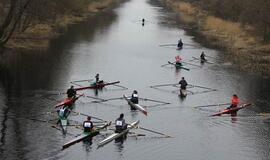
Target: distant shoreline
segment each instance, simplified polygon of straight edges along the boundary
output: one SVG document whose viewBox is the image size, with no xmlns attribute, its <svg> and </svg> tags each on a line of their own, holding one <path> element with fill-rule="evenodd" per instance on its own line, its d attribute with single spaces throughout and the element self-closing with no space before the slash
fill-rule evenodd
<svg viewBox="0 0 270 160">
<path fill-rule="evenodd" d="M 211 15 L 204 10 L 188 2 L 184 2 L 176 0 L 161 0 L 161 2 L 178 14 L 181 22 L 185 25 L 191 26 L 193 28 L 210 44 L 217 47 L 224 49 L 229 54 L 227 55 L 234 63 L 238 65 L 240 69 L 251 72 L 260 74 L 268 77 L 270 74 L 270 44 L 264 44 L 259 36 L 253 33 L 255 29 L 251 26 L 245 26 L 239 23 L 235 22 L 228 21 L 220 18 L 215 17 Z"/>
</svg>

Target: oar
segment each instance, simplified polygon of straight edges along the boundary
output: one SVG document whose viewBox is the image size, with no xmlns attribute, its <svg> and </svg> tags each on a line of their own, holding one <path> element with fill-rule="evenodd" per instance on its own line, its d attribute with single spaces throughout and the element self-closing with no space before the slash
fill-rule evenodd
<svg viewBox="0 0 270 160">
<path fill-rule="evenodd" d="M 210 90 L 215 91 L 217 91 L 217 89 L 214 89 L 202 86 L 198 85 L 188 84 L 190 86 L 201 88 Z"/>
<path fill-rule="evenodd" d="M 200 47 L 198 45 L 186 43 L 182 43 L 185 45 L 197 47 Z"/>
<path fill-rule="evenodd" d="M 160 87 L 167 86 L 177 85 L 179 83 L 174 83 L 170 84 L 163 84 L 150 86 L 150 88 Z"/>
<path fill-rule="evenodd" d="M 191 57 L 195 60 L 201 61 L 201 59 L 196 57 Z M 212 64 L 215 64 L 212 62 L 208 62 L 210 61 L 206 60 L 202 62 Z"/>
<path fill-rule="evenodd" d="M 71 112 L 75 113 L 79 115 L 82 115 L 87 117 L 90 116 L 91 118 L 105 122 L 108 122 L 100 118 L 93 116 L 82 113 L 71 110 Z"/>
<path fill-rule="evenodd" d="M 102 101 L 106 99 L 104 99 L 91 96 L 86 96 L 84 97 L 95 99 Z"/>
<path fill-rule="evenodd" d="M 87 79 L 83 80 L 80 80 L 70 81 L 70 83 L 75 82 L 79 82 L 92 81 L 94 79 Z"/>
<path fill-rule="evenodd" d="M 200 67 L 201 67 L 201 66 L 194 64 L 183 61 L 182 63 L 188 64 L 193 66 Z"/>
<path fill-rule="evenodd" d="M 128 88 L 121 85 L 113 84 L 113 86 L 116 86 L 124 89 L 128 89 Z M 107 83 L 111 83 L 109 82 L 104 82 Z"/>
<path fill-rule="evenodd" d="M 221 103 L 217 104 L 205 105 L 198 106 L 193 107 L 195 108 L 199 108 L 208 107 L 217 106 L 230 105 L 230 103 Z"/>
<path fill-rule="evenodd" d="M 159 45 L 160 47 L 165 46 L 176 46 L 178 44 L 162 44 L 164 45 Z"/>
<path fill-rule="evenodd" d="M 91 101 L 94 103 L 100 103 L 108 101 L 113 100 L 123 99 L 123 97 L 120 97 L 116 98 L 105 99 L 98 101 Z"/>
<path fill-rule="evenodd" d="M 170 103 L 156 100 L 145 98 L 138 98 L 146 101 L 150 101 L 164 104 L 170 104 Z"/>
<path fill-rule="evenodd" d="M 174 138 L 171 136 L 166 134 L 156 131 L 145 128 L 138 126 L 139 130 L 140 129 L 154 133 L 165 136 L 169 138 Z"/>
<path fill-rule="evenodd" d="M 167 63 L 160 66 L 163 67 L 171 64 L 169 63 Z"/>
</svg>

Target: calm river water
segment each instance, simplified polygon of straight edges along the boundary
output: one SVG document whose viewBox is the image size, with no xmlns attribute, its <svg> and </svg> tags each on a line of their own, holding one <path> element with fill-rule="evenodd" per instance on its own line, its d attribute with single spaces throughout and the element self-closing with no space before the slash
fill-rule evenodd
<svg viewBox="0 0 270 160">
<path fill-rule="evenodd" d="M 178 159 L 189 160 L 256 160 L 263 160 L 270 159 L 270 125 L 269 114 L 260 114 L 270 112 L 270 80 L 256 75 L 252 75 L 238 70 L 232 65 L 223 52 L 202 46 L 189 29 L 185 28 L 178 22 L 175 14 L 165 9 L 155 1 L 137 0 L 132 0 L 124 3 L 112 11 L 100 14 L 84 22 L 70 26 L 65 34 L 51 41 L 49 49 L 45 51 L 25 53 L 1 54 L 2 62 L 0 76 L 0 159 L 63 159 L 67 160 L 80 159 L 102 159 L 117 160 L 121 159 L 134 160 L 174 160 Z M 120 99 L 103 103 L 90 103 L 93 99 L 85 97 L 76 102 L 76 111 L 113 121 L 123 112 L 128 123 L 140 119 L 140 126 L 168 134 L 174 138 L 162 138 L 162 136 L 137 129 L 133 132 L 147 134 L 143 137 L 128 136 L 124 143 L 118 143 L 112 142 L 101 148 L 97 149 L 97 143 L 112 131 L 108 130 L 93 139 L 92 144 L 88 142 L 80 142 L 61 152 L 62 145 L 73 138 L 77 134 L 81 133 L 80 129 L 70 126 L 67 135 L 63 135 L 62 132 L 51 127 L 57 120 L 54 111 L 55 100 L 61 100 L 66 95 L 58 95 L 59 92 L 64 92 L 70 85 L 70 81 L 94 78 L 96 73 L 100 73 L 100 77 L 106 81 L 120 81 L 120 85 L 129 88 L 125 90 L 115 86 L 109 86 L 96 96 L 103 99 L 120 97 L 124 94 L 130 95 L 135 88 L 139 92 L 139 97 L 167 102 L 171 104 L 152 107 L 158 103 L 140 100 L 140 104 L 148 106 L 148 117 L 138 112 L 131 112 L 126 102 Z M 195 106 L 228 102 L 232 94 L 238 94 L 242 102 L 253 102 L 253 106 L 239 111 L 237 117 L 231 117 L 227 115 L 219 117 L 208 117 L 213 113 L 225 108 L 227 106 L 215 107 L 194 108 Z M 197 87 L 189 89 L 194 93 L 189 95 L 183 100 L 178 97 L 176 88 L 171 86 L 157 89 L 150 88 L 151 85 L 177 83 L 183 75 L 190 84 L 216 89 L 217 91 L 206 92 L 207 89 Z M 174 57 L 179 54 L 187 62 L 196 65 L 186 65 L 191 71 L 177 70 L 172 66 L 160 66 L 170 61 L 174 61 Z M 204 64 L 194 61 L 192 57 L 198 57 L 203 50 L 213 64 Z M 169 44 L 176 44 L 180 37 L 185 44 L 183 50 L 177 50 L 175 46 L 159 46 Z M 71 114 L 70 120 L 81 122 L 86 118 L 80 115 Z M 87 95 L 95 97 L 95 93 L 90 90 L 83 92 Z M 146 21 L 144 26 L 140 23 L 143 17 Z M 88 85 L 85 81 L 82 85 Z"/>
</svg>

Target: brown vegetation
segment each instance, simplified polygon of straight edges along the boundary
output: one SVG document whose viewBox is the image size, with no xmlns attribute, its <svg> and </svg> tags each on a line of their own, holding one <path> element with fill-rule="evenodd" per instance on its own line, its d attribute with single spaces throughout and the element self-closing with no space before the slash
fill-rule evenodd
<svg viewBox="0 0 270 160">
<path fill-rule="evenodd" d="M 112 6 L 120 0 L 97 0 L 99 1 L 91 0 L 47 0 L 4 0 L 0 2 L 0 47 L 18 48 L 29 49 L 42 48 L 46 48 L 50 39 L 55 36 L 66 30 L 66 28 L 69 24 L 76 23 L 80 21 L 85 20 L 90 14 L 96 13 Z"/>
<path fill-rule="evenodd" d="M 270 45 L 268 41 L 268 35 L 267 31 L 262 31 L 267 29 L 267 25 L 265 26 L 260 22 L 260 24 L 253 24 L 253 20 L 242 19 L 243 10 L 241 14 L 237 14 L 235 10 L 227 11 L 230 9 L 219 8 L 214 8 L 215 4 L 222 1 L 216 0 L 214 4 L 214 0 L 201 0 L 205 2 L 208 1 L 206 4 L 202 5 L 196 0 L 192 0 L 192 4 L 190 1 L 186 2 L 174 0 L 164 0 L 165 4 L 177 12 L 179 12 L 180 20 L 184 23 L 196 26 L 198 28 L 198 32 L 204 36 L 208 42 L 223 48 L 227 50 L 232 60 L 239 65 L 242 69 L 251 70 L 258 72 L 262 74 L 270 75 Z M 234 7 L 239 6 L 234 3 Z M 249 6 L 252 0 L 249 0 Z M 226 19 L 222 17 L 226 15 Z M 270 19 L 266 15 L 265 19 L 266 18 Z M 257 31 L 259 27 L 261 30 Z M 207 8 L 208 10 L 204 10 Z M 223 13 L 221 10 L 223 9 Z"/>
</svg>

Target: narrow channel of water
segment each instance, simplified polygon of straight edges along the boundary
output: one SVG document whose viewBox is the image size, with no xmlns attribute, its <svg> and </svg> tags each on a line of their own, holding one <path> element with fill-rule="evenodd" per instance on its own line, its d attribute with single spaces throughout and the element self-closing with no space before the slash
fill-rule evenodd
<svg viewBox="0 0 270 160">
<path fill-rule="evenodd" d="M 264 159 L 270 159 L 269 132 L 269 115 L 260 117 L 259 113 L 270 112 L 270 95 L 269 80 L 237 70 L 230 62 L 225 59 L 222 52 L 202 46 L 199 41 L 194 41 L 194 36 L 177 22 L 175 14 L 165 9 L 154 1 L 134 0 L 124 3 L 115 10 L 92 17 L 88 21 L 70 26 L 67 33 L 51 41 L 49 49 L 42 52 L 3 54 L 1 58 L 5 61 L 0 73 L 1 78 L 0 93 L 0 154 L 3 159 L 108 159 L 150 159 L 166 159 L 170 160 L 179 159 L 191 160 L 198 159 L 204 160 L 229 159 L 245 160 Z M 124 94 L 130 95 L 134 89 L 138 90 L 140 97 L 163 101 L 171 104 L 148 108 L 149 115 L 147 117 L 138 112 L 131 112 L 128 106 L 124 100 L 109 101 L 104 103 L 88 103 L 94 99 L 84 97 L 77 101 L 75 110 L 83 113 L 92 115 L 113 121 L 118 117 L 120 113 L 124 113 L 127 123 L 139 119 L 141 126 L 159 131 L 173 136 L 173 138 L 165 138 L 140 130 L 133 131 L 147 135 L 143 137 L 130 137 L 122 144 L 113 142 L 97 150 L 97 143 L 112 131 L 108 130 L 93 139 L 92 144 L 88 142 L 81 142 L 61 152 L 61 146 L 82 131 L 73 127 L 68 127 L 68 134 L 64 137 L 61 132 L 51 127 L 56 121 L 55 113 L 48 114 L 54 110 L 55 100 L 62 100 L 65 95 L 58 95 L 58 92 L 64 92 L 70 85 L 69 81 L 94 78 L 96 73 L 100 73 L 100 77 L 106 81 L 121 81 L 120 85 L 125 86 L 129 90 L 123 90 L 116 87 L 108 87 L 98 94 L 98 98 L 113 98 L 120 97 Z M 241 100 L 254 103 L 252 107 L 241 110 L 235 118 L 229 116 L 215 117 L 208 117 L 211 114 L 223 108 L 214 107 L 195 109 L 194 106 L 227 102 L 230 100 L 231 95 L 237 93 Z M 183 75 L 189 83 L 207 87 L 219 90 L 203 93 L 205 89 L 195 88 L 191 90 L 196 94 L 190 95 L 184 100 L 179 99 L 176 87 L 166 87 L 161 90 L 153 89 L 148 86 L 159 84 L 177 83 Z M 214 64 L 201 64 L 195 61 L 189 62 L 199 66 L 186 65 L 191 71 L 177 70 L 172 66 L 160 67 L 170 61 L 174 61 L 174 57 L 179 54 L 187 61 L 199 56 L 202 51 L 214 58 L 210 59 Z M 187 45 L 181 50 L 177 50 L 175 46 L 160 47 L 159 45 L 176 43 L 180 37 Z M 82 122 L 86 117 L 72 114 L 70 120 Z M 156 103 L 141 100 L 141 105 L 155 105 Z M 95 93 L 91 90 L 85 91 L 86 95 L 96 97 Z M 146 20 L 145 24 L 140 23 L 142 18 Z M 49 124 L 40 121 L 51 120 Z"/>
</svg>

